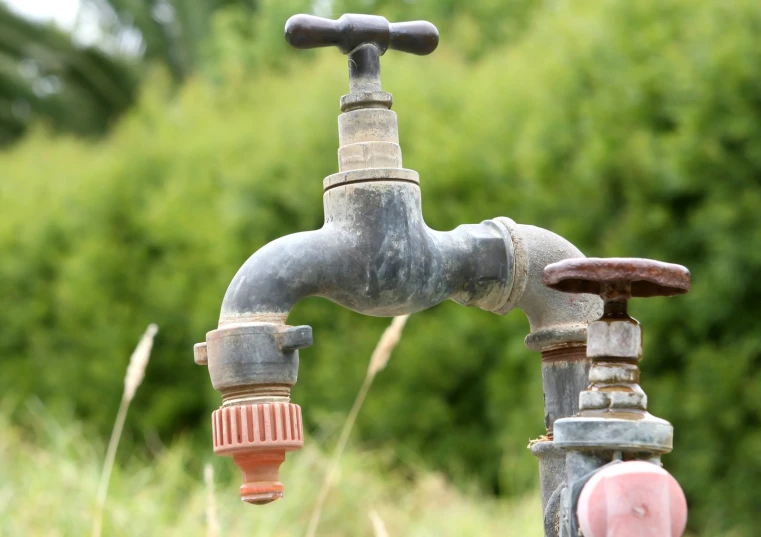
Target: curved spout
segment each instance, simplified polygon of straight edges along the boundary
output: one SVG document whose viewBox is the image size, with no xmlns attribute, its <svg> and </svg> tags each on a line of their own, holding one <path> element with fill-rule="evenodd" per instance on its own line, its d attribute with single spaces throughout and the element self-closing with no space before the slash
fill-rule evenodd
<svg viewBox="0 0 761 537">
<path fill-rule="evenodd" d="M 330 258 L 335 254 L 335 237 L 324 229 L 292 234 L 280 238 L 262 247 L 247 260 L 232 280 L 224 297 L 219 325 L 255 322 L 284 324 L 291 309 L 302 298 L 316 294 L 329 274 L 328 267 Z"/>
<path fill-rule="evenodd" d="M 525 340 L 526 346 L 533 350 L 542 352 L 542 377 L 546 434 L 541 441 L 532 443 L 531 450 L 539 459 L 541 492 L 547 535 L 556 535 L 554 528 L 559 503 L 553 500 L 553 495 L 564 482 L 565 470 L 565 454 L 552 441 L 555 420 L 574 415 L 578 412 L 579 393 L 586 388 L 590 362 L 585 353 L 587 324 L 602 314 L 602 301 L 595 295 L 570 295 L 543 286 L 543 270 L 549 264 L 563 259 L 585 257 L 578 249 L 565 239 L 552 232 L 533 226 L 521 225 L 502 217 L 500 222 L 507 227 L 513 240 L 516 267 L 513 289 L 506 308 L 516 307 L 524 311 L 528 317 L 531 331 Z"/>
<path fill-rule="evenodd" d="M 231 282 L 223 302 L 219 325 L 258 322 L 284 324 L 290 311 L 298 301 L 308 296 L 321 296 L 360 313 L 376 316 L 390 316 L 413 313 L 433 306 L 449 298 L 464 304 L 489 308 L 506 289 L 513 268 L 504 237 L 496 225 L 488 223 L 461 226 L 450 232 L 433 231 L 424 224 L 420 207 L 420 191 L 417 185 L 399 181 L 373 181 L 342 186 L 325 192 L 326 223 L 320 230 L 290 235 L 268 244 L 249 258 Z"/>
</svg>

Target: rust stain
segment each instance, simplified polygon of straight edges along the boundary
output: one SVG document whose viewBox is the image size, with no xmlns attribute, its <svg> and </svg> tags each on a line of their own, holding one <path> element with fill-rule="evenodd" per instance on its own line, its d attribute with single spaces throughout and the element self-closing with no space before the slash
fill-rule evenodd
<svg viewBox="0 0 761 537">
<path fill-rule="evenodd" d="M 647 411 L 639 409 L 613 409 L 608 408 L 604 409 L 593 409 L 581 410 L 578 415 L 581 417 L 612 418 L 623 419 L 633 421 L 637 421 L 645 418 L 650 415 Z"/>
<path fill-rule="evenodd" d="M 577 345 L 573 346 L 569 346 L 542 351 L 542 364 L 556 364 L 574 362 L 586 360 L 588 359 L 586 355 L 586 345 Z"/>
</svg>

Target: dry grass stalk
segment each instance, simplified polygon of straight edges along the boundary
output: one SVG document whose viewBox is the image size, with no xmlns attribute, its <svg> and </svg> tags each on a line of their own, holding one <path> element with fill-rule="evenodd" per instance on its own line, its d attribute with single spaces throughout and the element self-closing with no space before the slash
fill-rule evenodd
<svg viewBox="0 0 761 537">
<path fill-rule="evenodd" d="M 306 537 L 315 537 L 321 514 L 328 495 L 337 480 L 340 461 L 361 408 L 374 379 L 376 374 L 386 366 L 395 347 L 399 341 L 405 324 L 409 316 L 405 315 L 393 318 L 390 326 L 386 328 L 372 354 L 365 378 L 344 424 L 318 496 L 317 501 L 311 515 Z"/>
<path fill-rule="evenodd" d="M 393 350 L 399 342 L 403 328 L 409 316 L 406 315 L 402 316 L 394 317 L 389 327 L 386 328 L 374 350 L 371 357 L 368 369 L 368 375 L 373 377 L 387 365 Z"/>
<path fill-rule="evenodd" d="M 382 519 L 376 510 L 371 509 L 368 513 L 373 529 L 374 537 L 389 537 L 389 534 L 384 523 Z"/>
<path fill-rule="evenodd" d="M 104 508 L 107 496 L 108 488 L 118 446 L 129 406 L 136 392 L 144 377 L 146 368 L 149 360 L 154 338 L 158 330 L 157 325 L 150 323 L 131 356 L 124 381 L 124 391 L 114 424 L 105 459 L 98 488 L 96 510 L 91 533 L 92 537 L 100 537 L 102 532 L 102 525 Z"/>
<path fill-rule="evenodd" d="M 214 487 L 214 473 L 212 465 L 207 463 L 204 468 L 204 479 L 207 491 L 206 513 L 207 533 L 207 537 L 219 537 L 219 529 L 216 506 Z"/>
<path fill-rule="evenodd" d="M 157 324 L 150 324 L 141 338 L 131 356 L 128 366 L 124 381 L 124 387 L 123 398 L 129 402 L 133 399 L 137 389 L 144 379 L 145 373 L 150 356 L 154 338 L 158 330 Z"/>
</svg>

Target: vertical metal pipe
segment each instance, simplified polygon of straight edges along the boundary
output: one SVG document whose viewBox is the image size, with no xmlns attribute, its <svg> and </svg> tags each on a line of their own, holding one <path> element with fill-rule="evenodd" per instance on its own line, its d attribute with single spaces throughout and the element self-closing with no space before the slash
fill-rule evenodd
<svg viewBox="0 0 761 537">
<path fill-rule="evenodd" d="M 566 452 L 553 444 L 553 424 L 558 419 L 575 415 L 579 409 L 579 393 L 587 387 L 589 370 L 591 362 L 586 356 L 586 346 L 575 344 L 542 352 L 542 374 L 544 401 L 546 436 L 531 445 L 531 451 L 539 460 L 539 466 L 542 506 L 545 517 L 545 537 L 553 537 L 558 534 L 559 496 L 552 498 L 566 480 Z"/>
<path fill-rule="evenodd" d="M 587 388 L 588 382 L 588 377 L 591 361 L 586 355 L 586 345 L 573 345 L 542 352 L 542 377 L 544 396 L 545 418 L 545 427 L 547 431 L 547 435 L 551 437 L 554 422 L 558 419 L 575 415 L 579 410 L 579 393 Z"/>
</svg>

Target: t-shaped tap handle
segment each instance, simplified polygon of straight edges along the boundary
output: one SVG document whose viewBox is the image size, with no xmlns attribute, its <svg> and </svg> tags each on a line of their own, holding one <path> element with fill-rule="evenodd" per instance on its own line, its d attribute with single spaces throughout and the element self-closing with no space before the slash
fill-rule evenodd
<svg viewBox="0 0 761 537">
<path fill-rule="evenodd" d="M 297 14 L 288 19 L 285 26 L 285 37 L 287 42 L 295 48 L 302 49 L 335 46 L 343 53 L 349 55 L 350 93 L 368 93 L 381 91 L 380 76 L 380 56 L 390 49 L 420 55 L 431 54 L 437 47 L 439 38 L 438 31 L 434 25 L 426 21 L 391 23 L 383 17 L 379 16 L 359 14 L 344 14 L 337 21 L 305 14 Z"/>
<path fill-rule="evenodd" d="M 336 20 L 298 13 L 287 20 L 285 28 L 285 36 L 288 43 L 297 49 L 307 49 L 320 47 L 335 46 L 344 54 L 349 54 L 362 45 L 372 44 L 377 47 L 381 55 L 388 49 L 420 55 L 430 54 L 437 48 L 439 36 L 436 27 L 428 21 L 418 21 L 391 23 L 383 17 L 379 16 L 359 14 L 345 14 Z"/>
</svg>

